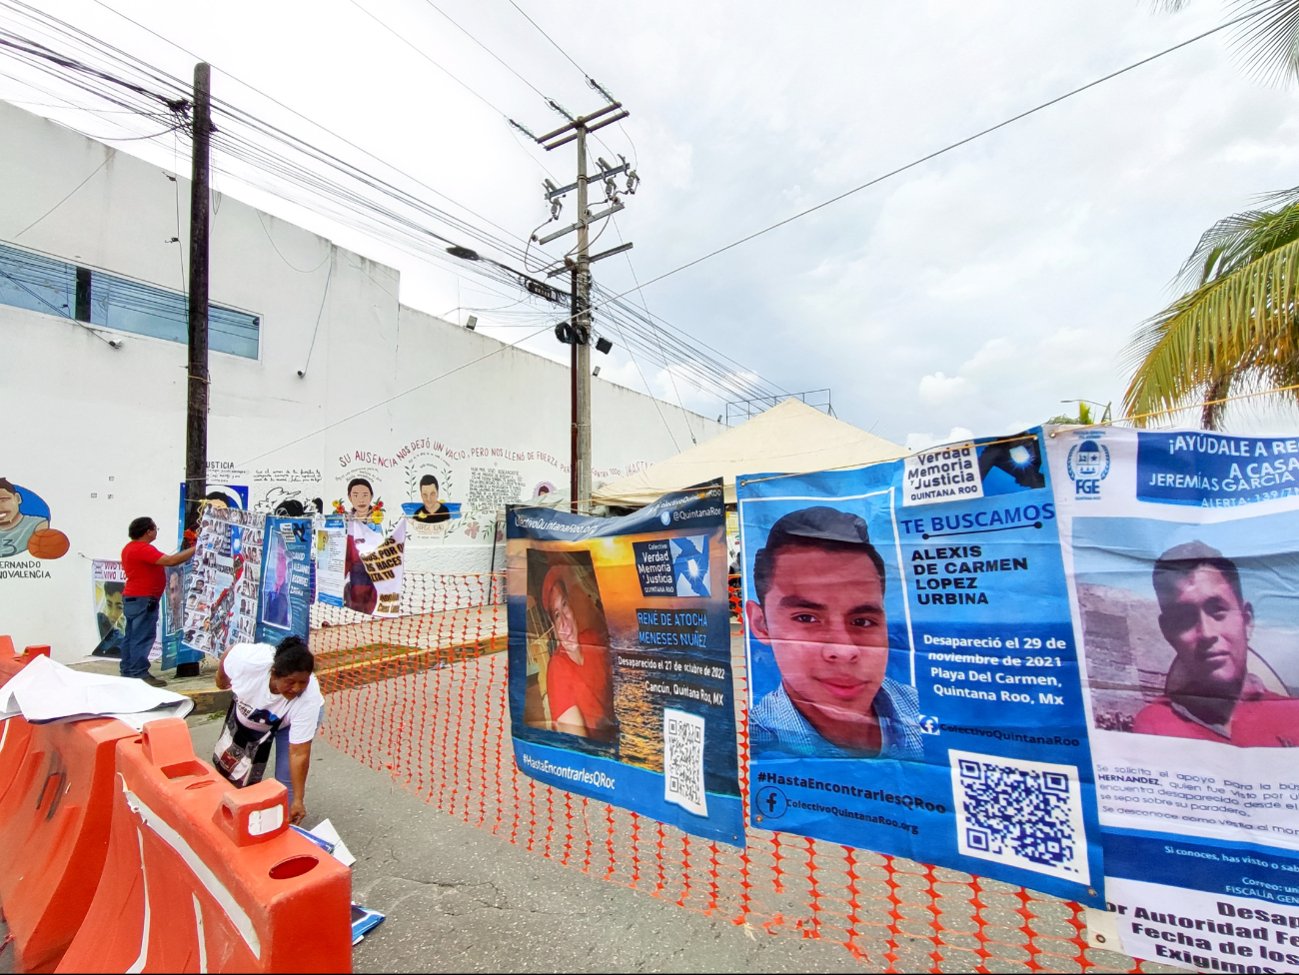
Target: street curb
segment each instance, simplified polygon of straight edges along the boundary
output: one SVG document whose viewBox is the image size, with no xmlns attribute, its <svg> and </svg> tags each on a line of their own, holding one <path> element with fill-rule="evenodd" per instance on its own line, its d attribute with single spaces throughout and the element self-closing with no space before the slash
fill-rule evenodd
<svg viewBox="0 0 1299 975">
<path fill-rule="evenodd" d="M 232 691 L 212 688 L 188 690 L 177 689 L 176 692 L 190 698 L 194 704 L 193 714 L 201 714 L 217 712 L 224 712 L 230 705 L 232 698 Z"/>
</svg>

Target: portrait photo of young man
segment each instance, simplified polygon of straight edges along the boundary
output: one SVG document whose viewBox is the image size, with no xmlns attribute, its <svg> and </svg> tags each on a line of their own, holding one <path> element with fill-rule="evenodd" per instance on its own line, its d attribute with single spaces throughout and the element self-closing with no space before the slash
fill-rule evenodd
<svg viewBox="0 0 1299 975">
<path fill-rule="evenodd" d="M 754 555 L 753 597 L 744 607 L 752 637 L 770 646 L 780 678 L 779 685 L 756 702 L 750 713 L 750 747 L 756 757 L 886 758 L 916 760 L 923 757 L 916 688 L 887 676 L 890 648 L 885 600 L 886 574 L 885 562 L 871 541 L 866 521 L 859 515 L 827 506 L 813 506 L 787 513 L 773 524 L 761 549 Z"/>
</svg>

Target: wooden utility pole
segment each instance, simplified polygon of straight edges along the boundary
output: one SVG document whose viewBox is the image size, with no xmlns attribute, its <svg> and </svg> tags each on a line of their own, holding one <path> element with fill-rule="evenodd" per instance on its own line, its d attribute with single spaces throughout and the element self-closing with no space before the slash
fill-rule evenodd
<svg viewBox="0 0 1299 975">
<path fill-rule="evenodd" d="M 211 122 L 210 87 L 210 65 L 198 62 L 194 72 L 194 98 L 189 267 L 188 324 L 188 364 L 185 479 L 186 505 L 183 528 L 196 524 L 206 492 L 207 434 L 209 403 L 208 334 L 209 288 L 209 165 Z M 178 677 L 199 676 L 199 662 L 179 662 L 176 673 Z"/>
<path fill-rule="evenodd" d="M 573 225 L 545 237 L 535 238 L 541 245 L 573 231 L 577 232 L 576 256 L 572 267 L 573 285 L 572 309 L 568 328 L 558 330 L 562 340 L 571 342 L 572 453 L 570 479 L 570 506 L 573 511 L 587 510 L 592 492 L 591 435 L 591 386 L 590 341 L 592 327 L 590 311 L 591 263 L 629 248 L 630 243 L 593 256 L 589 252 L 589 230 L 592 223 L 618 212 L 624 206 L 614 197 L 607 209 L 596 215 L 589 212 L 586 139 L 588 134 L 629 116 L 619 102 L 611 102 L 595 112 L 572 120 L 568 124 L 535 140 L 549 151 L 573 141 L 577 142 L 577 178 L 574 184 L 560 188 L 547 183 L 547 198 L 552 201 L 575 188 L 577 195 L 577 219 Z M 616 168 L 601 162 L 600 171 L 593 179 L 611 184 L 612 177 L 630 170 L 625 161 Z"/>
<path fill-rule="evenodd" d="M 577 125 L 577 247 L 574 295 L 576 315 L 572 323 L 574 342 L 573 368 L 575 381 L 574 413 L 575 449 L 572 462 L 576 475 L 577 490 L 572 499 L 574 511 L 586 511 L 592 494 L 591 455 L 590 293 L 589 223 L 586 145 L 586 125 Z"/>
<path fill-rule="evenodd" d="M 194 71 L 194 99 L 189 268 L 190 282 L 188 300 L 188 363 L 186 445 L 186 525 L 192 525 L 198 517 L 206 490 L 207 448 L 207 424 L 209 405 L 208 334 L 209 279 L 209 161 L 211 122 L 210 105 L 210 65 L 199 62 Z"/>
<path fill-rule="evenodd" d="M 579 498 L 584 497 L 581 493 L 578 461 L 582 456 L 579 419 L 581 415 L 580 404 L 578 349 L 583 347 L 574 342 L 570 350 L 570 389 L 571 407 L 570 452 L 570 510 L 575 513 L 579 511 Z M 579 297 L 579 275 L 575 265 L 572 271 L 570 320 L 573 326 L 579 321 L 581 305 Z M 588 429 L 588 450 L 589 448 L 589 427 Z"/>
</svg>

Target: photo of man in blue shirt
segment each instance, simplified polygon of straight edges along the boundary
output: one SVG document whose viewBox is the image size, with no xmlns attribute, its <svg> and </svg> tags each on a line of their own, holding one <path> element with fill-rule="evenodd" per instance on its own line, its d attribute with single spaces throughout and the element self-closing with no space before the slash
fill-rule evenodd
<svg viewBox="0 0 1299 975">
<path fill-rule="evenodd" d="M 916 689 L 886 676 L 889 654 L 884 561 L 870 541 L 867 523 L 860 516 L 824 505 L 792 511 L 776 521 L 755 558 L 753 582 L 757 598 L 746 603 L 746 617 L 753 636 L 771 647 L 782 682 L 753 707 L 750 714 L 750 745 L 754 756 L 921 759 L 923 755 Z"/>
</svg>

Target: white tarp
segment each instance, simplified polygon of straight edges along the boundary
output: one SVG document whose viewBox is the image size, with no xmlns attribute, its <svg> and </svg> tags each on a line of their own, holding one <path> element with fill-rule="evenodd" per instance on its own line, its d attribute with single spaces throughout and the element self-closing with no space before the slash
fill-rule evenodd
<svg viewBox="0 0 1299 975">
<path fill-rule="evenodd" d="M 907 449 L 828 415 L 797 400 L 789 399 L 736 427 L 639 472 L 595 489 L 592 497 L 596 503 L 633 507 L 642 506 L 669 492 L 682 489 L 718 477 L 723 477 L 726 504 L 736 504 L 735 475 L 756 472 L 801 473 L 852 467 L 898 458 L 908 453 Z"/>
<path fill-rule="evenodd" d="M 30 661 L 23 669 L 0 688 L 0 721 L 20 715 L 30 722 L 69 721 L 100 717 L 116 718 L 139 730 L 148 721 L 168 717 L 185 717 L 194 707 L 193 701 L 177 693 L 152 687 L 141 680 L 75 670 L 41 655 Z"/>
</svg>

